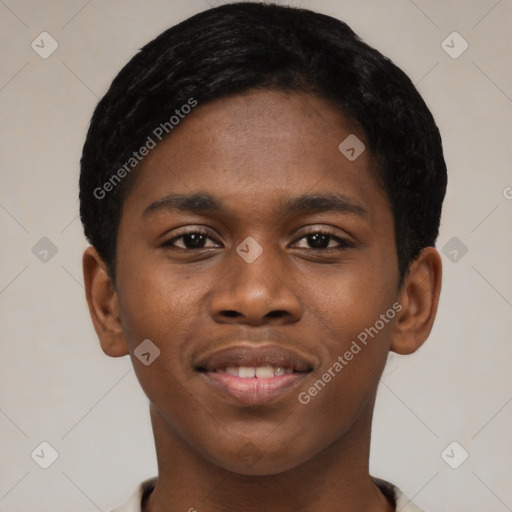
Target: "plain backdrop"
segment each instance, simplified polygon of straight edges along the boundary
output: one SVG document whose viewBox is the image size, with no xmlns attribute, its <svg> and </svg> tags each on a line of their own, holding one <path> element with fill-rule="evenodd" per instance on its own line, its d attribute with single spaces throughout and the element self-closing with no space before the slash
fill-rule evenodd
<svg viewBox="0 0 512 512">
<path fill-rule="evenodd" d="M 0 0 L 0 128 L 0 216 L 1 238 L 0 304 L 1 318 L 0 369 L 0 512 L 108 511 L 123 502 L 142 479 L 156 475 L 156 462 L 146 397 L 140 389 L 128 358 L 112 359 L 101 352 L 85 305 L 80 256 L 86 246 L 78 216 L 79 159 L 91 112 L 119 70 L 139 48 L 169 26 L 210 6 L 206 0 L 33 0 Z M 375 415 L 371 461 L 371 473 L 394 482 L 425 511 L 478 512 L 504 512 L 512 510 L 512 326 L 512 176 L 511 167 L 512 101 L 512 0 L 304 1 L 293 2 L 337 17 L 347 22 L 362 38 L 388 56 L 412 78 L 431 109 L 442 132 L 449 173 L 449 185 L 438 246 L 443 255 L 444 280 L 438 320 L 429 341 L 413 356 L 391 356 L 380 386 Z M 57 50 L 44 60 L 31 46 L 45 30 L 58 44 Z M 34 454 L 52 451 L 40 443 L 48 442 L 59 456 L 47 470 L 40 467 Z M 53 43 L 44 35 L 46 52 Z"/>
</svg>

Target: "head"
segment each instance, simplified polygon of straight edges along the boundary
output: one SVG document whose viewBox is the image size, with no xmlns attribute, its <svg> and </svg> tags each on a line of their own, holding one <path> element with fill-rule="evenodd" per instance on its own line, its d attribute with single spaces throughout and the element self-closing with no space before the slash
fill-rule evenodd
<svg viewBox="0 0 512 512">
<path fill-rule="evenodd" d="M 211 462 L 239 472 L 270 473 L 292 468 L 315 456 L 358 423 L 368 429 L 375 392 L 389 349 L 404 354 L 415 351 L 428 337 L 435 315 L 440 286 L 440 260 L 435 248 L 446 185 L 446 171 L 439 132 L 430 112 L 408 77 L 388 59 L 361 41 L 344 22 L 310 11 L 272 5 L 241 3 L 222 6 L 199 14 L 170 29 L 149 43 L 123 68 L 94 112 L 81 160 L 80 211 L 85 233 L 92 246 L 84 256 L 85 283 L 91 314 L 104 351 L 111 356 L 131 354 L 139 380 L 158 413 L 160 421 Z M 265 366 L 293 365 L 297 375 L 287 392 L 261 403 L 226 394 L 211 377 L 233 360 L 243 366 L 255 359 Z M 158 348 L 161 355 L 147 366 L 137 358 L 135 350 L 145 338 Z M 257 446 L 258 461 L 243 469 L 236 455 L 249 446 Z M 344 141 L 355 147 L 356 159 L 348 159 Z M 245 351 L 263 347 L 268 353 L 248 355 Z M 333 406 L 343 411 L 332 422 Z M 314 384 L 326 374 L 323 386 Z"/>
</svg>

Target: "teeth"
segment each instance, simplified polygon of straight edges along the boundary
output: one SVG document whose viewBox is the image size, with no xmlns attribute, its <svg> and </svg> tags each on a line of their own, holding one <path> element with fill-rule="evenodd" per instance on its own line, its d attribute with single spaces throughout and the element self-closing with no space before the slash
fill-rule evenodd
<svg viewBox="0 0 512 512">
<path fill-rule="evenodd" d="M 255 377 L 255 368 L 251 367 L 240 367 L 239 370 L 239 377 L 242 378 L 251 378 Z"/>
<path fill-rule="evenodd" d="M 221 370 L 216 370 L 219 372 L 242 378 L 271 378 L 275 376 L 280 376 L 293 373 L 294 370 L 291 368 L 287 368 L 268 366 L 261 367 L 227 367 Z"/>
<path fill-rule="evenodd" d="M 270 378 L 274 376 L 274 368 L 269 366 L 265 366 L 267 367 L 257 367 L 255 373 L 256 377 L 261 378 Z"/>
</svg>

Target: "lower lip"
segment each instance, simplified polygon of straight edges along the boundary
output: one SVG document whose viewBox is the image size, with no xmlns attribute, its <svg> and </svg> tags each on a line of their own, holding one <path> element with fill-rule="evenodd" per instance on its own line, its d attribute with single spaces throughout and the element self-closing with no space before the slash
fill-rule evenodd
<svg viewBox="0 0 512 512">
<path fill-rule="evenodd" d="M 306 376 L 307 372 L 300 372 L 267 378 L 242 378 L 225 373 L 215 372 L 206 372 L 201 375 L 204 375 L 209 383 L 224 394 L 240 403 L 248 405 L 263 405 L 274 401 L 281 397 L 299 384 Z"/>
</svg>

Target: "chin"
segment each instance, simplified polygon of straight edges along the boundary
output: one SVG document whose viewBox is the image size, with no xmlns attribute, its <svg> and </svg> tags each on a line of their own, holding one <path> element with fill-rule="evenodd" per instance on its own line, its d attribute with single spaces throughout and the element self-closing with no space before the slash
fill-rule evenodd
<svg viewBox="0 0 512 512">
<path fill-rule="evenodd" d="M 293 469 L 297 467 L 308 460 L 308 456 L 300 457 L 296 454 L 283 454 L 282 449 L 276 453 L 272 453 L 259 449 L 249 441 L 241 450 L 230 455 L 213 457 L 212 462 L 226 470 L 240 475 L 251 476 L 270 476 L 282 473 Z"/>
</svg>

